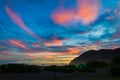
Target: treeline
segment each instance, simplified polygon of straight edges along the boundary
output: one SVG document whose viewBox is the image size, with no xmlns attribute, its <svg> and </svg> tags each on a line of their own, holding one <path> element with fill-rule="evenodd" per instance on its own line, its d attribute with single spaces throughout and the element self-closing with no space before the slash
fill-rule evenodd
<svg viewBox="0 0 120 80">
<path fill-rule="evenodd" d="M 7 72 L 15 73 L 13 72 L 24 73 L 35 72 L 39 72 L 40 71 L 40 67 L 35 65 L 31 65 L 23 64 L 2 64 L 4 65 L 0 65 L 0 73 L 9 73 Z"/>
<path fill-rule="evenodd" d="M 108 70 L 112 75 L 116 76 L 120 76 L 120 55 L 116 57 L 112 59 L 113 60 L 109 63 L 96 61 L 91 61 L 85 64 L 79 64 L 75 66 L 73 65 L 57 66 L 56 65 L 48 66 L 38 66 L 34 65 L 20 64 L 6 64 L 0 65 L 0 73 L 27 73 L 40 72 L 47 71 L 62 72 L 68 72 L 66 73 L 73 72 L 96 72 L 96 70 Z"/>
<path fill-rule="evenodd" d="M 0 73 L 29 73 L 38 72 L 49 71 L 62 72 L 75 72 L 76 66 L 71 65 L 61 66 L 51 65 L 53 66 L 38 66 L 34 65 L 22 64 L 17 64 L 11 63 L 13 64 L 6 64 L 0 65 Z"/>
</svg>

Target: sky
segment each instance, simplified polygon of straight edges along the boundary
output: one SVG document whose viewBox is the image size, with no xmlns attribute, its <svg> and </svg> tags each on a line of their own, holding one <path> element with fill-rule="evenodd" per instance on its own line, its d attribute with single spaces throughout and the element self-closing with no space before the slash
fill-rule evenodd
<svg viewBox="0 0 120 80">
<path fill-rule="evenodd" d="M 120 1 L 118 0 L 0 0 L 0 64 L 13 63 L 20 63 L 35 64 L 39 65 L 43 64 L 48 65 L 54 65 L 52 64 L 61 65 L 68 64 L 71 60 L 89 50 L 110 49 L 114 49 L 120 47 Z"/>
</svg>

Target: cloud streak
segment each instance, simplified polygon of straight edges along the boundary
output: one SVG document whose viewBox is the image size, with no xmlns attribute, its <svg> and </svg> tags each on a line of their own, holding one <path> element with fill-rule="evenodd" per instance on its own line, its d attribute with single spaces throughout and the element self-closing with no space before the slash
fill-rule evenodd
<svg viewBox="0 0 120 80">
<path fill-rule="evenodd" d="M 18 47 L 25 49 L 29 49 L 21 42 L 16 40 L 9 40 L 9 42 L 10 44 L 15 46 Z"/>
<path fill-rule="evenodd" d="M 42 39 L 38 37 L 35 33 L 28 28 L 19 16 L 15 13 L 7 6 L 5 6 L 4 9 L 7 14 L 13 22 L 23 29 L 29 34 L 31 34 L 29 35 L 37 39 L 42 42 Z"/>
</svg>

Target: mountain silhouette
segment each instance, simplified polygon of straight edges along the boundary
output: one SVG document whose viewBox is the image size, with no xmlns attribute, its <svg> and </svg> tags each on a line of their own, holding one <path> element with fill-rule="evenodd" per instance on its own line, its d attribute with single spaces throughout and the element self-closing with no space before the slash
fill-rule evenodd
<svg viewBox="0 0 120 80">
<path fill-rule="evenodd" d="M 111 59 L 116 56 L 120 55 L 120 48 L 118 48 L 113 50 L 111 49 L 102 49 L 98 51 L 94 50 L 91 50 L 84 53 L 78 57 L 74 59 L 70 62 L 70 65 L 75 65 L 89 62 L 90 61 L 99 61 L 110 62 Z"/>
</svg>

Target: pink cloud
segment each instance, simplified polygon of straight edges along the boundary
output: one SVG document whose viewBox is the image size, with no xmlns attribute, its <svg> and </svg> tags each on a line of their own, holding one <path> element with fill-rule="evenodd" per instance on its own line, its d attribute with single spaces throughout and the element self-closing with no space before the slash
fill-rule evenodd
<svg viewBox="0 0 120 80">
<path fill-rule="evenodd" d="M 62 46 L 62 44 L 64 40 L 59 40 L 55 38 L 52 39 L 52 40 L 48 42 L 44 42 L 44 45 L 47 46 Z"/>
<path fill-rule="evenodd" d="M 82 23 L 87 25 L 92 22 L 96 20 L 97 17 L 99 12 L 100 4 L 99 5 L 98 1 L 94 0 L 77 0 L 78 6 L 78 11 L 76 16 L 81 19 Z M 92 1 L 92 2 L 91 3 L 91 1 Z"/>
<path fill-rule="evenodd" d="M 36 43 L 32 43 L 32 46 L 35 47 L 41 47 L 40 44 Z"/>
<path fill-rule="evenodd" d="M 70 21 L 74 16 L 74 14 L 72 10 L 65 10 L 60 9 L 56 10 L 56 11 L 52 13 L 51 17 L 53 21 L 57 24 L 64 24 Z"/>
<path fill-rule="evenodd" d="M 62 6 L 64 5 L 60 5 L 60 7 L 51 14 L 51 17 L 53 21 L 57 24 L 64 24 L 72 21 L 75 20 L 81 21 L 84 25 L 88 25 L 96 20 L 98 16 L 100 7 L 100 3 L 98 1 L 94 0 L 77 0 L 77 7 L 73 9 L 69 8 L 71 9 L 66 9 Z"/>
<path fill-rule="evenodd" d="M 0 54 L 7 55 L 9 55 L 12 54 L 8 51 L 1 51 Z"/>
<path fill-rule="evenodd" d="M 15 40 L 9 40 L 9 43 L 13 45 L 24 49 L 28 49 L 22 42 Z"/>
<path fill-rule="evenodd" d="M 0 60 L 6 60 L 4 58 L 0 57 Z"/>
</svg>

